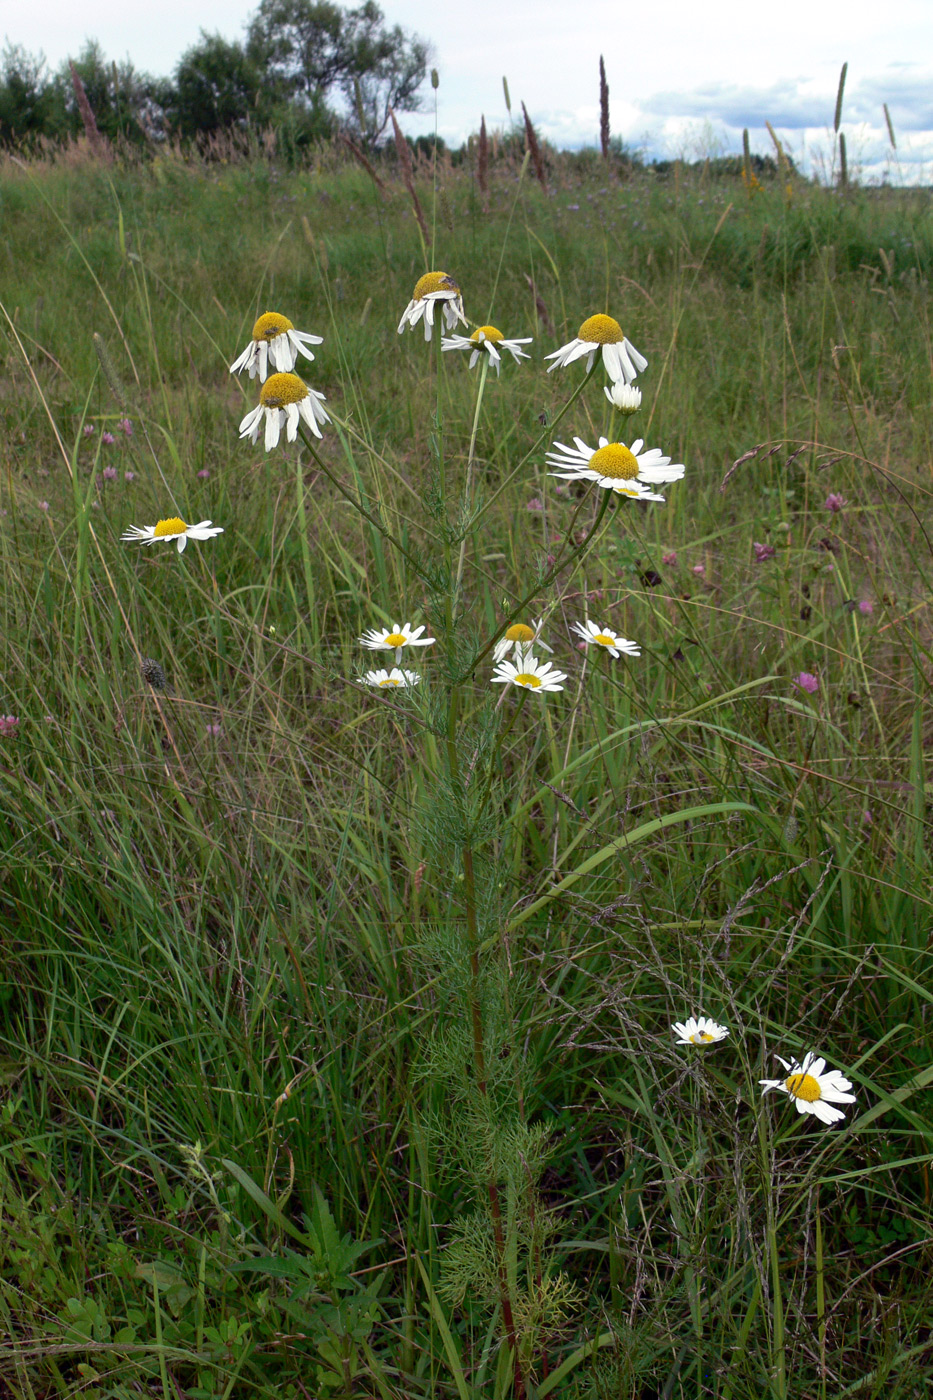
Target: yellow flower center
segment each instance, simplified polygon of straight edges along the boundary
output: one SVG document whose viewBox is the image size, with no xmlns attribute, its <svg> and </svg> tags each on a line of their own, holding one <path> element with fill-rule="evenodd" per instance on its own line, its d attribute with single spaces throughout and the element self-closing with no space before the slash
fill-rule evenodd
<svg viewBox="0 0 933 1400">
<path fill-rule="evenodd" d="M 397 687 L 403 683 L 396 677 L 388 676 L 386 678 L 378 682 L 380 687 Z"/>
<path fill-rule="evenodd" d="M 508 628 L 505 634 L 505 639 L 510 642 L 532 642 L 535 638 L 535 632 L 530 626 L 521 623 L 517 623 Z"/>
<path fill-rule="evenodd" d="M 400 633 L 391 633 L 386 637 L 385 642 L 386 646 L 396 648 L 404 646 L 407 642 L 406 636 Z"/>
<path fill-rule="evenodd" d="M 615 644 L 615 639 L 606 634 L 595 634 L 594 639 L 597 643 L 607 647 L 613 647 Z"/>
<path fill-rule="evenodd" d="M 624 338 L 620 325 L 614 318 L 601 313 L 590 317 L 581 325 L 578 334 L 580 340 L 597 344 L 612 344 L 621 342 Z"/>
<path fill-rule="evenodd" d="M 498 329 L 490 325 L 484 325 L 476 329 L 469 338 L 473 342 L 483 342 L 485 341 L 495 343 L 502 341 L 504 337 Z"/>
<path fill-rule="evenodd" d="M 154 538 L 160 538 L 172 535 L 179 535 L 185 533 L 188 527 L 184 521 L 176 517 L 159 521 L 154 528 Z"/>
<path fill-rule="evenodd" d="M 531 673 L 521 673 L 515 676 L 515 683 L 521 685 L 531 688 L 539 688 L 542 683 L 538 675 Z"/>
<path fill-rule="evenodd" d="M 276 312 L 266 312 L 254 324 L 252 335 L 254 341 L 266 340 L 270 341 L 287 332 L 294 329 L 293 323 L 287 318 Z"/>
<path fill-rule="evenodd" d="M 413 301 L 419 301 L 428 295 L 447 292 L 452 296 L 456 296 L 459 292 L 459 287 L 453 278 L 445 272 L 436 271 L 425 274 L 416 283 L 413 293 Z"/>
<path fill-rule="evenodd" d="M 708 1032 L 696 1032 L 691 1038 L 693 1042 L 698 1044 L 703 1043 L 708 1043 L 714 1041 L 714 1036 Z"/>
<path fill-rule="evenodd" d="M 809 1074 L 797 1074 L 789 1077 L 785 1082 L 785 1087 L 790 1095 L 808 1102 L 819 1101 L 822 1097 L 821 1089 L 818 1080 Z"/>
<path fill-rule="evenodd" d="M 270 376 L 264 383 L 260 392 L 260 404 L 266 408 L 278 408 L 304 400 L 308 395 L 307 387 L 298 376 L 290 373 L 277 373 Z"/>
<path fill-rule="evenodd" d="M 610 443 L 595 452 L 589 462 L 590 468 L 602 476 L 621 481 L 634 480 L 638 475 L 638 461 L 629 448 L 620 443 Z"/>
</svg>

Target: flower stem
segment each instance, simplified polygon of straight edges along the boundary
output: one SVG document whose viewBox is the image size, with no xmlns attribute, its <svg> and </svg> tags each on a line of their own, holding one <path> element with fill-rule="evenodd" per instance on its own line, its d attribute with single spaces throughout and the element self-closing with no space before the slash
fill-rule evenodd
<svg viewBox="0 0 933 1400">
<path fill-rule="evenodd" d="M 341 494 L 357 511 L 367 521 L 404 557 L 422 581 L 428 581 L 418 561 L 378 518 L 371 513 L 352 493 L 347 490 L 319 456 L 312 441 L 300 423 L 299 432 L 304 443 L 318 467 Z"/>
<path fill-rule="evenodd" d="M 471 842 L 467 840 L 462 851 L 465 914 L 469 942 L 470 984 L 469 998 L 475 1081 L 487 1112 L 490 1112 L 480 990 L 480 975 L 479 940 L 474 862 Z M 513 1359 L 514 1393 L 517 1400 L 525 1394 L 525 1389 L 508 1278 L 505 1235 L 498 1186 L 491 1162 L 488 1169 L 487 1192 L 492 1222 L 500 1300 L 504 1330 Z M 448 747 L 452 784 L 459 784 L 459 766 L 453 733 L 449 732 Z M 458 691 L 455 685 L 451 693 L 450 713 L 453 721 Z"/>
<path fill-rule="evenodd" d="M 565 558 L 558 556 L 552 568 L 536 586 L 518 602 L 483 649 L 473 660 L 467 673 L 457 681 L 465 680 L 490 651 L 515 619 L 521 615 L 532 600 L 553 581 L 555 577 L 570 565 L 575 563 L 583 556 L 599 528 L 608 508 L 611 491 L 602 491 L 603 498 L 593 524 L 583 541 Z M 570 524 L 564 543 L 569 539 L 578 513 L 583 504 L 582 502 Z"/>
<path fill-rule="evenodd" d="M 562 419 L 580 396 L 595 373 L 598 360 L 593 365 L 566 403 L 553 420 L 548 423 L 516 466 L 504 480 L 496 491 L 484 504 L 476 520 L 478 520 L 484 515 L 507 488 L 544 441 L 549 437 Z"/>
<path fill-rule="evenodd" d="M 489 366 L 489 353 L 483 352 L 480 377 L 476 400 L 469 448 L 464 495 L 465 514 L 468 519 L 472 502 L 472 482 L 475 448 L 480 413 Z M 466 547 L 466 535 L 461 540 L 454 592 L 455 596 L 459 593 L 463 575 Z"/>
</svg>

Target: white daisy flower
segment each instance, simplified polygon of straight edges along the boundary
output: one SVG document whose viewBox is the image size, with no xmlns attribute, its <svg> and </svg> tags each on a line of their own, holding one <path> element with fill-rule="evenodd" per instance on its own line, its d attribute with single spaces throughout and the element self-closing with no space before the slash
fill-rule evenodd
<svg viewBox="0 0 933 1400">
<path fill-rule="evenodd" d="M 574 437 L 575 449 L 557 442 L 553 446 L 559 450 L 547 453 L 548 464 L 559 469 L 548 474 L 569 480 L 593 480 L 602 488 L 635 498 L 664 501 L 664 497 L 650 491 L 648 486 L 680 480 L 685 472 L 684 464 L 675 464 L 657 448 L 643 451 L 644 441 L 636 438 L 631 448 L 600 436 L 598 449 L 590 448 L 582 439 Z"/>
<path fill-rule="evenodd" d="M 620 379 L 612 382 L 609 386 L 604 386 L 604 392 L 608 400 L 618 411 L 627 416 L 632 414 L 638 410 L 642 401 L 642 395 L 640 390 Z"/>
<path fill-rule="evenodd" d="M 531 358 L 519 347 L 532 342 L 532 338 L 506 339 L 498 329 L 489 324 L 476 329 L 469 337 L 457 334 L 442 340 L 442 350 L 471 350 L 469 368 L 473 369 L 481 355 L 485 351 L 496 370 L 498 377 L 501 361 L 500 350 L 509 350 L 517 364 L 523 358 Z"/>
<path fill-rule="evenodd" d="M 206 540 L 224 532 L 223 527 L 215 527 L 209 519 L 194 525 L 188 525 L 180 518 L 174 517 L 157 521 L 156 525 L 143 527 L 131 526 L 120 537 L 121 541 L 134 542 L 151 545 L 158 540 L 166 542 L 177 540 L 177 549 L 179 553 L 183 552 L 189 538 L 197 540 Z"/>
<path fill-rule="evenodd" d="M 784 1092 L 793 1100 L 799 1113 L 813 1114 L 823 1123 L 829 1125 L 841 1120 L 846 1112 L 831 1105 L 835 1103 L 855 1103 L 855 1096 L 848 1091 L 852 1089 L 852 1083 L 837 1070 L 825 1072 L 826 1060 L 809 1051 L 800 1064 L 795 1060 L 789 1063 L 780 1056 L 776 1057 L 788 1072 L 784 1079 L 759 1081 L 765 1093 L 772 1088 Z"/>
<path fill-rule="evenodd" d="M 407 646 L 425 646 L 435 642 L 434 637 L 421 637 L 425 629 L 423 625 L 414 630 L 409 622 L 404 624 L 394 624 L 391 629 L 370 629 L 358 638 L 359 643 L 372 650 L 394 650 L 396 664 L 399 660 L 403 649 Z"/>
<path fill-rule="evenodd" d="M 493 659 L 495 663 L 502 661 L 513 648 L 516 661 L 524 653 L 529 651 L 536 645 L 551 653 L 553 649 L 542 641 L 540 633 L 543 619 L 539 618 L 532 625 L 517 623 L 510 626 L 494 646 Z"/>
<path fill-rule="evenodd" d="M 415 672 L 394 667 L 390 672 L 385 669 L 367 672 L 363 677 L 357 678 L 360 684 L 383 688 L 407 688 L 412 687 L 420 683 L 420 676 Z"/>
<path fill-rule="evenodd" d="M 690 1044 L 704 1046 L 724 1039 L 729 1033 L 728 1028 L 717 1023 L 701 1014 L 698 1018 L 690 1017 L 683 1023 L 676 1023 L 672 1024 L 672 1030 L 677 1037 L 677 1043 L 684 1045 Z"/>
<path fill-rule="evenodd" d="M 491 678 L 491 683 L 510 683 L 537 691 L 561 691 L 564 687 L 559 683 L 567 678 L 565 673 L 556 670 L 551 662 L 540 663 L 534 656 L 522 652 L 517 658 L 517 664 L 504 660 L 499 663 Z"/>
<path fill-rule="evenodd" d="M 315 355 L 306 347 L 311 344 L 323 344 L 323 337 L 297 331 L 290 320 L 277 312 L 265 312 L 254 324 L 251 341 L 242 353 L 230 367 L 230 372 L 234 374 L 246 369 L 251 379 L 258 375 L 261 382 L 267 378 L 269 363 L 274 371 L 291 372 L 294 368 L 299 352 L 312 361 Z"/>
<path fill-rule="evenodd" d="M 544 358 L 555 361 L 548 367 L 548 372 L 567 365 L 582 357 L 587 356 L 586 369 L 591 369 L 596 353 L 601 350 L 604 366 L 611 380 L 623 380 L 630 384 L 647 366 L 647 361 L 624 335 L 618 322 L 608 315 L 598 314 L 588 318 L 580 327 L 576 338 Z"/>
<path fill-rule="evenodd" d="M 459 320 L 463 325 L 467 325 L 463 310 L 462 295 L 459 287 L 453 277 L 441 270 L 424 274 L 415 285 L 411 300 L 405 310 L 398 326 L 398 333 L 402 333 L 406 323 L 413 328 L 423 319 L 425 340 L 429 342 L 432 338 L 435 306 L 439 305 L 442 313 L 443 329 L 452 331 Z"/>
<path fill-rule="evenodd" d="M 245 416 L 239 426 L 240 437 L 256 442 L 265 415 L 265 430 L 264 445 L 267 452 L 278 445 L 282 424 L 286 424 L 286 435 L 289 442 L 296 442 L 299 422 L 303 420 L 314 435 L 320 439 L 322 435 L 318 424 L 329 422 L 329 416 L 323 407 L 324 395 L 308 388 L 298 376 L 291 373 L 276 373 L 269 377 L 261 387 L 259 405 Z"/>
<path fill-rule="evenodd" d="M 621 653 L 638 657 L 641 653 L 640 647 L 633 642 L 626 639 L 608 628 L 600 627 L 588 618 L 584 623 L 573 623 L 574 630 L 588 643 L 594 643 L 608 650 L 610 655 L 617 660 Z"/>
</svg>

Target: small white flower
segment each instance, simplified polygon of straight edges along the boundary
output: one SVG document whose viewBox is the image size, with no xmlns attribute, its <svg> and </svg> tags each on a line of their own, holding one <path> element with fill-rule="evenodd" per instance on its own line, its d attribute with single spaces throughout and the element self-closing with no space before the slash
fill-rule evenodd
<svg viewBox="0 0 933 1400">
<path fill-rule="evenodd" d="M 846 1111 L 830 1106 L 834 1103 L 855 1103 L 855 1096 L 848 1092 L 852 1087 L 852 1083 L 837 1070 L 825 1072 L 826 1060 L 816 1056 L 815 1052 L 808 1052 L 802 1063 L 785 1061 L 781 1056 L 776 1057 L 788 1073 L 784 1079 L 759 1081 L 764 1091 L 776 1089 L 787 1094 L 793 1101 L 799 1113 L 813 1114 L 827 1126 L 843 1119 Z"/>
<path fill-rule="evenodd" d="M 522 652 L 517 659 L 517 665 L 504 659 L 496 668 L 491 679 L 491 683 L 510 683 L 536 691 L 561 691 L 564 687 L 559 683 L 567 678 L 565 673 L 556 670 L 551 662 L 540 663 L 534 656 Z"/>
<path fill-rule="evenodd" d="M 608 400 L 618 411 L 627 416 L 637 411 L 642 401 L 642 395 L 640 390 L 620 379 L 612 382 L 609 386 L 604 386 L 604 392 Z"/>
<path fill-rule="evenodd" d="M 282 424 L 286 424 L 286 437 L 289 442 L 296 442 L 299 423 L 302 419 L 314 435 L 320 439 L 322 435 L 318 424 L 329 422 L 329 417 L 323 406 L 324 396 L 316 391 L 309 389 L 299 377 L 291 373 L 276 373 L 269 377 L 262 386 L 259 405 L 245 416 L 239 426 L 240 438 L 248 438 L 255 444 L 265 417 L 264 447 L 267 453 L 278 445 Z"/>
<path fill-rule="evenodd" d="M 367 672 L 363 677 L 357 678 L 360 684 L 383 688 L 407 688 L 415 686 L 420 683 L 420 676 L 415 672 L 394 667 L 390 672 L 384 669 Z"/>
<path fill-rule="evenodd" d="M 464 325 L 468 325 L 463 310 L 462 296 L 459 287 L 453 277 L 444 272 L 436 271 L 424 274 L 415 285 L 411 299 L 403 314 L 398 326 L 398 333 L 402 333 L 407 323 L 413 329 L 423 318 L 425 341 L 431 341 L 433 332 L 435 305 L 439 305 L 442 313 L 443 329 L 452 331 L 459 320 Z"/>
<path fill-rule="evenodd" d="M 391 629 L 370 629 L 357 639 L 363 646 L 375 650 L 394 650 L 396 664 L 399 660 L 403 649 L 407 646 L 424 646 L 434 643 L 434 637 L 421 637 L 425 629 L 423 625 L 414 630 L 409 622 L 404 624 L 394 624 Z"/>
<path fill-rule="evenodd" d="M 559 469 L 548 473 L 567 480 L 594 480 L 601 488 L 638 499 L 663 501 L 664 497 L 651 491 L 649 487 L 656 484 L 676 481 L 684 477 L 684 464 L 674 464 L 656 448 L 645 451 L 643 439 L 636 439 L 630 448 L 619 442 L 611 442 L 600 436 L 598 448 L 590 448 L 582 439 L 574 437 L 575 449 L 555 441 L 554 447 L 559 450 L 547 453 L 547 463 Z"/>
<path fill-rule="evenodd" d="M 442 351 L 471 350 L 469 368 L 473 369 L 481 354 L 486 353 L 494 366 L 498 377 L 501 361 L 501 350 L 509 350 L 517 364 L 521 359 L 530 357 L 519 347 L 533 342 L 531 338 L 513 339 L 506 339 L 499 330 L 490 325 L 485 325 L 474 331 L 469 337 L 457 334 L 442 340 Z"/>
<path fill-rule="evenodd" d="M 543 619 L 539 618 L 532 625 L 517 623 L 510 626 L 494 646 L 493 659 L 495 663 L 502 661 L 514 647 L 513 655 L 518 660 L 522 654 L 531 650 L 533 646 L 539 646 L 550 653 L 554 650 L 542 640 L 540 633 Z"/>
<path fill-rule="evenodd" d="M 711 1019 L 705 1017 L 701 1014 L 698 1018 L 690 1017 L 683 1023 L 673 1023 L 672 1030 L 677 1037 L 677 1044 L 690 1044 L 704 1046 L 724 1039 L 729 1033 L 728 1028 L 717 1023 Z"/>
<path fill-rule="evenodd" d="M 639 656 L 641 651 L 639 646 L 607 628 L 599 626 L 588 618 L 584 623 L 573 623 L 574 630 L 588 643 L 594 643 L 608 650 L 610 655 L 617 659 L 621 653 L 634 656 Z"/>
<path fill-rule="evenodd" d="M 229 369 L 232 374 L 247 369 L 251 379 L 257 375 L 262 382 L 267 378 L 269 363 L 273 370 L 285 373 L 293 371 L 299 352 L 312 361 L 315 355 L 306 347 L 311 344 L 320 345 L 323 338 L 309 333 L 297 331 L 290 320 L 277 312 L 266 312 L 255 322 L 250 343 Z"/>
<path fill-rule="evenodd" d="M 207 540 L 223 532 L 223 527 L 215 527 L 209 519 L 194 525 L 188 525 L 178 517 L 159 520 L 155 526 L 140 527 L 131 525 L 120 537 L 121 541 L 130 542 L 137 542 L 150 546 L 157 540 L 167 542 L 177 539 L 177 549 L 179 553 L 183 552 L 189 538 L 197 540 Z"/>
<path fill-rule="evenodd" d="M 611 380 L 631 383 L 647 366 L 647 361 L 624 335 L 618 322 L 608 315 L 598 314 L 588 318 L 580 327 L 577 337 L 544 358 L 555 361 L 548 367 L 548 372 L 567 365 L 582 357 L 587 356 L 586 369 L 591 369 L 596 353 L 601 351 L 605 368 Z"/>
</svg>

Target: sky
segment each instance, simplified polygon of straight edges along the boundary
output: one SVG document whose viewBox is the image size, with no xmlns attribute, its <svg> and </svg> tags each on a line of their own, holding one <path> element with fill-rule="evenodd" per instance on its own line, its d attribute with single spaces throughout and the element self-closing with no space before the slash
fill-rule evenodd
<svg viewBox="0 0 933 1400">
<path fill-rule="evenodd" d="M 803 169 L 820 171 L 831 160 L 833 115 L 840 68 L 849 62 L 842 121 L 850 164 L 868 179 L 933 184 L 933 3 L 929 0 L 898 0 L 892 11 L 872 0 L 784 0 L 780 6 L 736 6 L 729 0 L 656 0 L 653 5 L 632 6 L 619 0 L 440 0 L 380 0 L 387 19 L 428 40 L 439 75 L 437 130 L 451 144 L 460 144 L 485 118 L 490 129 L 509 126 L 501 78 L 508 77 L 514 115 L 524 101 L 539 133 L 565 149 L 598 144 L 598 64 L 603 54 L 609 87 L 611 132 L 650 157 L 696 158 L 741 150 L 742 128 L 748 126 L 753 150 L 772 152 L 767 120 Z M 38 16 L 18 0 L 0 0 L 0 36 L 35 53 L 42 51 L 53 69 L 95 37 L 109 59 L 130 59 L 139 70 L 167 76 L 202 30 L 239 39 L 259 0 L 158 0 L 146 7 L 108 0 L 43 0 Z M 434 94 L 426 84 L 424 113 L 405 115 L 402 126 L 411 135 L 434 131 Z M 898 146 L 892 150 L 882 109 L 887 102 Z"/>
</svg>

